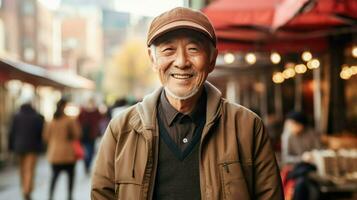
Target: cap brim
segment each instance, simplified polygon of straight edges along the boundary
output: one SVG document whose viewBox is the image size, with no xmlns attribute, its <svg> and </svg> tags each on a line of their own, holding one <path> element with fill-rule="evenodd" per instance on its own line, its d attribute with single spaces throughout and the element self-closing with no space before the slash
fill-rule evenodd
<svg viewBox="0 0 357 200">
<path fill-rule="evenodd" d="M 185 28 L 192 29 L 200 32 L 204 34 L 210 38 L 213 43 L 214 43 L 213 37 L 205 28 L 198 24 L 191 21 L 176 21 L 165 25 L 159 29 L 154 33 L 152 38 L 148 41 L 147 45 L 150 46 L 153 42 L 156 39 L 164 34 L 174 30 Z"/>
</svg>

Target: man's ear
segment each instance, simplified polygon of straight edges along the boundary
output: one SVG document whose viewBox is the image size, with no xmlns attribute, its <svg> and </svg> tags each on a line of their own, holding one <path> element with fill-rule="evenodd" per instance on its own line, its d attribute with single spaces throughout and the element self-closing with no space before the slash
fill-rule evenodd
<svg viewBox="0 0 357 200">
<path fill-rule="evenodd" d="M 214 49 L 214 51 L 215 52 L 211 53 L 211 56 L 209 66 L 209 73 L 213 71 L 215 67 L 216 63 L 216 60 L 218 55 L 218 51 L 215 47 Z"/>
<path fill-rule="evenodd" d="M 149 57 L 150 57 L 150 60 L 153 64 L 155 59 L 154 59 L 152 54 L 152 50 L 149 46 L 147 49 Z"/>
<path fill-rule="evenodd" d="M 151 48 L 146 49 L 148 50 L 148 54 L 151 62 L 152 64 L 152 70 L 156 72 L 157 70 L 158 72 L 158 68 L 156 63 L 156 59 L 154 58 L 155 54 L 154 56 Z"/>
</svg>

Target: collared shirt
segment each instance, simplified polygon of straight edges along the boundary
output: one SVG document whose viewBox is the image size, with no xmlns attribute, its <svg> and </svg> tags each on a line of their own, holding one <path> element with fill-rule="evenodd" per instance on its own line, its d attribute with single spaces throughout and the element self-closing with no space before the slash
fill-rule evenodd
<svg viewBox="0 0 357 200">
<path fill-rule="evenodd" d="M 164 126 L 173 142 L 174 142 L 181 151 L 184 151 L 187 146 L 189 145 L 193 138 L 195 130 L 200 126 L 205 119 L 206 105 L 207 98 L 204 90 L 201 96 L 197 102 L 196 106 L 192 112 L 188 114 L 184 114 L 177 111 L 169 102 L 165 94 L 164 89 L 161 94 L 158 106 L 158 114 L 159 114 Z"/>
</svg>

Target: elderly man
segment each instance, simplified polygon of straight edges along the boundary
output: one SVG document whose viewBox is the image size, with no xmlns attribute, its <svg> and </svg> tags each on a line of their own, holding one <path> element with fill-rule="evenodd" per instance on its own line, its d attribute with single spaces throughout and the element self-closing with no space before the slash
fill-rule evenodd
<svg viewBox="0 0 357 200">
<path fill-rule="evenodd" d="M 160 15 L 153 20 L 150 27 L 147 40 L 148 50 L 153 66 L 153 70 L 158 73 L 163 87 L 145 97 L 142 102 L 125 110 L 110 123 L 103 138 L 92 177 L 92 188 L 91 195 L 92 199 L 159 199 L 163 200 L 182 199 L 208 199 L 212 200 L 227 199 L 239 199 L 243 200 L 252 199 L 283 199 L 282 189 L 279 172 L 269 139 L 262 122 L 255 114 L 241 106 L 227 102 L 216 88 L 206 81 L 208 74 L 213 71 L 217 55 L 215 31 L 206 16 L 200 12 L 185 8 L 176 8 Z"/>
</svg>

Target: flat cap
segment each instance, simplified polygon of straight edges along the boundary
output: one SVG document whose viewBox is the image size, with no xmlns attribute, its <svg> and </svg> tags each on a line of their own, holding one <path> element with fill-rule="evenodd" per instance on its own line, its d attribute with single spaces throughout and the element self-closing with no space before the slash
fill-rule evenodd
<svg viewBox="0 0 357 200">
<path fill-rule="evenodd" d="M 166 33 L 174 30 L 183 28 L 192 29 L 196 31 L 200 32 L 207 36 L 212 42 L 215 47 L 217 42 L 214 28 L 209 20 L 206 15 L 204 15 L 201 11 L 197 11 L 189 8 L 178 7 L 163 13 L 159 16 L 155 17 L 151 23 L 148 33 L 147 41 L 147 45 L 150 46 L 154 40 Z"/>
</svg>

